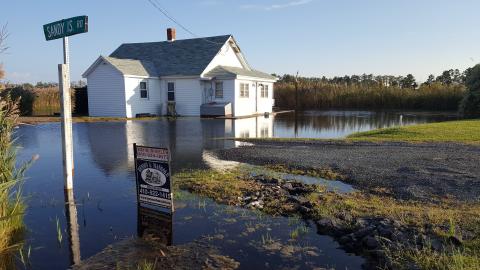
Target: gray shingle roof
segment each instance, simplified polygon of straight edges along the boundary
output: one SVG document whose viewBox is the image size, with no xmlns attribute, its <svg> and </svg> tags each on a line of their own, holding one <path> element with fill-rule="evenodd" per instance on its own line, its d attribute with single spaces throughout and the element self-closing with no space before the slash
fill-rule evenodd
<svg viewBox="0 0 480 270">
<path fill-rule="evenodd" d="M 125 75 L 130 75 L 145 76 L 154 77 L 159 76 L 154 65 L 151 61 L 139 60 L 125 59 L 121 59 L 110 57 L 102 57 L 107 61 L 115 67 L 121 72 Z"/>
<path fill-rule="evenodd" d="M 205 77 L 209 77 L 230 76 L 234 75 L 233 76 L 237 75 L 251 77 L 267 79 L 272 80 L 276 80 L 277 78 L 276 77 L 266 73 L 260 71 L 254 70 L 249 70 L 241 68 L 236 67 L 224 66 L 218 66 L 213 69 L 205 74 Z"/>
<path fill-rule="evenodd" d="M 123 44 L 112 53 L 110 57 L 121 59 L 141 60 L 142 64 L 145 61 L 152 63 L 156 70 L 156 76 L 184 75 L 185 76 L 197 76 L 201 74 L 226 42 L 232 36 L 228 35 L 223 36 L 178 40 L 171 42 L 166 41 L 162 42 L 134 43 Z"/>
</svg>

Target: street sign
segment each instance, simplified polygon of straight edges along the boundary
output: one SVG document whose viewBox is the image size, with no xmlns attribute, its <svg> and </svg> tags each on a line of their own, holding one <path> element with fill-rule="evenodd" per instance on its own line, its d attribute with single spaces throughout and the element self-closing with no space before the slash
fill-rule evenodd
<svg viewBox="0 0 480 270">
<path fill-rule="evenodd" d="M 138 203 L 150 206 L 173 210 L 171 181 L 170 176 L 170 154 L 168 148 L 157 148 L 134 145 L 135 169 L 137 193 L 137 197 Z"/>
<path fill-rule="evenodd" d="M 88 32 L 88 16 L 79 16 L 61 20 L 47 24 L 43 26 L 45 37 L 47 41 L 62 38 L 73 35 Z"/>
</svg>

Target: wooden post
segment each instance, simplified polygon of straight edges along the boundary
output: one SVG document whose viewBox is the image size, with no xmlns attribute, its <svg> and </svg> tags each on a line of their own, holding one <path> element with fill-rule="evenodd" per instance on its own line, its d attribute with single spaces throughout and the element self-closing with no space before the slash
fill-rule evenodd
<svg viewBox="0 0 480 270">
<path fill-rule="evenodd" d="M 68 231 L 68 236 L 70 244 L 69 249 L 70 247 L 70 255 L 72 265 L 77 265 L 81 262 L 80 243 L 79 228 L 77 214 L 77 210 L 73 193 L 73 189 L 65 189 L 64 194 L 65 192 L 65 214 L 67 219 Z"/>
<path fill-rule="evenodd" d="M 74 172 L 73 165 L 73 153 L 72 130 L 71 100 L 70 95 L 70 83 L 68 65 L 64 64 L 58 64 L 59 78 L 59 85 L 61 97 L 61 115 L 62 117 L 61 122 L 62 144 L 63 169 L 64 175 L 64 188 L 67 190 L 73 189 L 73 176 Z"/>
</svg>

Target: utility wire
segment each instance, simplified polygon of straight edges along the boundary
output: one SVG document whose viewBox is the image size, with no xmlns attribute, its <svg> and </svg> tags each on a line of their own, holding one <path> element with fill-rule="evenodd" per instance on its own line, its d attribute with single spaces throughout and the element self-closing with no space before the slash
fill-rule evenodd
<svg viewBox="0 0 480 270">
<path fill-rule="evenodd" d="M 177 20 L 171 15 L 167 12 L 165 8 L 162 7 L 158 1 L 159 0 L 146 0 L 153 6 L 166 17 L 177 25 L 185 31 L 193 36 L 197 38 L 200 38 L 210 43 L 219 45 L 223 45 L 223 43 L 220 43 L 208 40 L 207 38 L 199 37 L 198 35 L 191 31 Z"/>
</svg>

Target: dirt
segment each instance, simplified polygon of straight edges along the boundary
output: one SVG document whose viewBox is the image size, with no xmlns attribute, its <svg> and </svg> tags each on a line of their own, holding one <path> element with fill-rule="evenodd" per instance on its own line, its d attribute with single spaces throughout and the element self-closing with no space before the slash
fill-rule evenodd
<svg viewBox="0 0 480 270">
<path fill-rule="evenodd" d="M 240 264 L 231 258 L 222 255 L 215 249 L 199 242 L 193 242 L 188 244 L 175 246 L 165 246 L 160 244 L 154 239 L 149 239 L 133 238 L 124 240 L 109 246 L 99 253 L 85 260 L 79 265 L 73 267 L 73 270 L 118 269 L 118 270 L 155 269 L 237 269 Z"/>
<path fill-rule="evenodd" d="M 215 151 L 220 158 L 259 165 L 276 164 L 284 164 L 291 167 L 309 169 L 331 169 L 345 176 L 344 181 L 351 184 L 356 188 L 365 191 L 374 192 L 380 189 L 387 190 L 395 197 L 399 199 L 422 200 L 434 200 L 441 197 L 449 197 L 463 201 L 480 201 L 480 146 L 449 143 L 420 143 L 416 144 L 393 142 L 378 143 L 334 141 L 311 141 L 297 142 L 280 141 L 257 141 L 254 145 L 224 150 Z"/>
</svg>

